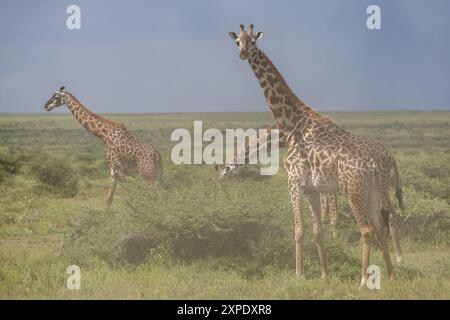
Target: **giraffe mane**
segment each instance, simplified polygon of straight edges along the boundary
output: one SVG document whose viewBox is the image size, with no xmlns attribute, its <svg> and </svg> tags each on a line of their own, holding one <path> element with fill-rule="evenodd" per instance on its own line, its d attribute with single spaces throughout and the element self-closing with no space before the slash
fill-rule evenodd
<svg viewBox="0 0 450 320">
<path fill-rule="evenodd" d="M 336 123 L 335 121 L 331 116 L 327 115 L 322 115 L 322 116 L 324 120 L 329 120 L 327 121 L 331 122 L 335 124 Z"/>
<path fill-rule="evenodd" d="M 77 103 L 81 106 L 95 119 L 105 123 L 112 126 L 121 128 L 126 129 L 126 127 L 123 123 L 116 121 L 110 120 L 102 117 L 88 109 L 73 95 L 67 92 L 65 93 L 69 95 Z"/>
<path fill-rule="evenodd" d="M 304 109 L 307 113 L 308 112 L 312 119 L 317 122 L 321 124 L 336 124 L 336 123 L 333 118 L 327 115 L 323 115 L 316 111 L 310 107 L 309 106 L 305 106 Z"/>
<path fill-rule="evenodd" d="M 272 72 L 280 80 L 282 84 L 287 90 L 286 94 L 292 97 L 294 100 L 298 101 L 301 105 L 305 105 L 296 95 L 292 90 L 287 83 L 284 78 L 270 59 L 263 51 L 259 49 L 259 51 L 270 67 Z"/>
<path fill-rule="evenodd" d="M 258 51 L 263 55 L 263 59 L 267 61 L 272 73 L 280 80 L 283 86 L 287 90 L 286 94 L 292 97 L 294 101 L 297 101 L 303 109 L 306 112 L 310 115 L 313 120 L 323 124 L 331 124 L 329 123 L 335 124 L 335 121 L 330 117 L 326 115 L 321 115 L 321 114 L 305 104 L 302 100 L 299 99 L 289 86 L 284 78 L 281 74 L 267 55 L 261 50 Z"/>
</svg>

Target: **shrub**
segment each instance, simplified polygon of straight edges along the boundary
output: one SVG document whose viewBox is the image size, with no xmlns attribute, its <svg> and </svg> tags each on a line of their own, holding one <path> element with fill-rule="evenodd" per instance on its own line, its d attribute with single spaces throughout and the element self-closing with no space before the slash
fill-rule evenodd
<svg viewBox="0 0 450 320">
<path fill-rule="evenodd" d="M 167 191 L 140 183 L 127 183 L 130 194 L 123 204 L 114 212 L 88 209 L 79 221 L 75 221 L 66 236 L 64 253 L 71 256 L 71 260 L 84 260 L 89 256 L 94 256 L 113 264 L 151 262 L 154 257 L 152 253 L 156 250 L 170 254 L 172 259 L 187 262 L 217 259 L 222 267 L 237 269 L 247 276 L 260 276 L 264 267 L 294 268 L 294 246 L 292 210 L 286 192 L 272 192 L 261 183 L 246 181 L 238 183 L 230 181 L 217 182 L 216 179 L 204 185 L 195 183 L 188 188 L 173 187 Z M 333 240 L 327 234 L 326 243 L 330 271 L 345 277 L 359 277 L 359 250 L 349 250 L 343 240 Z M 320 274 L 317 253 L 310 230 L 309 219 L 305 213 L 305 228 L 307 232 L 304 243 L 307 276 L 316 276 Z"/>
<path fill-rule="evenodd" d="M 399 166 L 402 172 L 401 174 L 403 185 L 413 187 L 416 192 L 421 193 L 428 198 L 435 198 L 437 197 L 444 200 L 450 205 L 450 158 L 448 153 L 444 152 L 431 152 L 428 154 L 422 152 L 404 156 L 399 160 Z"/>
<path fill-rule="evenodd" d="M 11 176 L 14 175 L 18 174 L 19 170 L 19 165 L 16 158 L 9 153 L 1 151 L 0 152 L 0 183 L 4 182 L 7 179 Z"/>
<path fill-rule="evenodd" d="M 138 264 L 144 262 L 147 254 L 151 249 L 155 249 L 158 245 L 158 241 L 150 235 L 143 232 L 133 233 L 129 235 L 121 241 L 120 240 L 119 247 L 118 258 L 127 262 L 134 264 Z"/>
<path fill-rule="evenodd" d="M 60 158 L 49 157 L 45 155 L 36 158 L 36 160 L 32 163 L 31 168 L 32 173 L 40 183 L 39 187 L 40 191 L 44 190 L 63 197 L 73 197 L 77 194 L 79 189 L 78 182 L 78 177 L 76 173 L 67 162 L 67 160 Z"/>
<path fill-rule="evenodd" d="M 400 215 L 400 232 L 401 238 L 415 242 L 430 243 L 438 245 L 446 245 L 450 244 L 450 207 L 445 201 L 438 199 L 428 199 L 413 190 L 405 188 L 405 202 L 406 206 L 405 215 Z"/>
</svg>

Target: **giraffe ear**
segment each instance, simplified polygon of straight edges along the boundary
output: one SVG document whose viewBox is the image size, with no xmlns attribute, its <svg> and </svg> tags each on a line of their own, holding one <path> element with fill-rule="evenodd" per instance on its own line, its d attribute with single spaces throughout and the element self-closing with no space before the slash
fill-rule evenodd
<svg viewBox="0 0 450 320">
<path fill-rule="evenodd" d="M 230 37 L 234 40 L 237 40 L 238 38 L 237 34 L 234 32 L 230 32 L 228 33 Z"/>
<path fill-rule="evenodd" d="M 263 32 L 257 32 L 255 36 L 254 37 L 255 40 L 260 40 L 264 34 Z"/>
</svg>

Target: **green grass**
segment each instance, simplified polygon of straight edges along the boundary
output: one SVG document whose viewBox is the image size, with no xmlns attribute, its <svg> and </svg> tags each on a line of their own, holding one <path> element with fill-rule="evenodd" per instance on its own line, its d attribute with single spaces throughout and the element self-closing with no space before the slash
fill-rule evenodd
<svg viewBox="0 0 450 320">
<path fill-rule="evenodd" d="M 305 267 L 307 279 L 297 279 L 294 274 L 293 222 L 284 169 L 275 176 L 261 179 L 253 166 L 245 169 L 249 178 L 244 181 L 219 181 L 212 166 L 176 166 L 170 163 L 170 150 L 176 144 L 169 141 L 173 129 L 182 127 L 191 129 L 195 120 L 204 120 L 203 127 L 232 128 L 264 127 L 274 123 L 269 113 L 162 114 L 154 115 L 113 114 L 106 117 L 124 122 L 134 134 L 155 145 L 162 153 L 168 190 L 145 186 L 139 178 L 129 177 L 124 187 L 119 186 L 113 207 L 108 211 L 104 205 L 110 175 L 104 161 L 105 148 L 98 139 L 87 132 L 68 114 L 0 115 L 0 299 L 49 298 L 188 299 L 450 299 L 450 112 L 355 112 L 330 114 L 339 125 L 357 134 L 377 139 L 388 147 L 397 157 L 404 186 L 406 211 L 401 217 L 401 233 L 405 255 L 405 264 L 396 267 L 397 279 L 391 282 L 386 279 L 380 253 L 375 246 L 371 261 L 382 268 L 382 290 L 359 290 L 360 250 L 356 225 L 346 204 L 340 199 L 342 211 L 338 240 L 333 240 L 327 231 L 326 243 L 331 279 L 327 282 L 320 280 L 316 254 L 311 240 L 309 218 L 306 213 Z M 55 159 L 68 165 L 78 180 L 78 193 L 73 197 L 50 188 L 37 178 L 35 170 L 48 161 L 55 168 Z M 66 269 L 71 263 L 81 266 L 82 290 L 70 290 L 65 287 Z"/>
</svg>

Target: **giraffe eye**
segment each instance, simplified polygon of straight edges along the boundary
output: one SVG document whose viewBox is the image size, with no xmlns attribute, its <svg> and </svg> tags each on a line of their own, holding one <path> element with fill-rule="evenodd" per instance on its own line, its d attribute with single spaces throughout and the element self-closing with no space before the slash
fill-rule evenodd
<svg viewBox="0 0 450 320">
<path fill-rule="evenodd" d="M 236 45 L 239 46 L 239 41 L 236 41 Z"/>
</svg>

